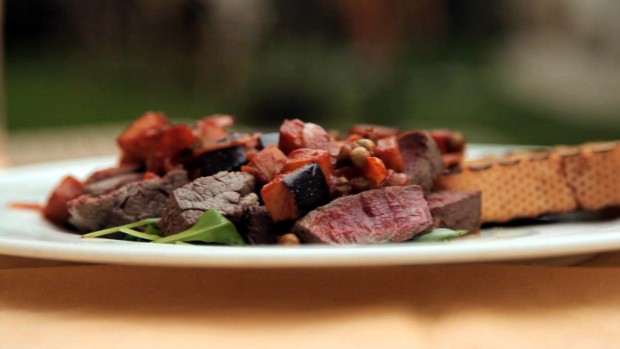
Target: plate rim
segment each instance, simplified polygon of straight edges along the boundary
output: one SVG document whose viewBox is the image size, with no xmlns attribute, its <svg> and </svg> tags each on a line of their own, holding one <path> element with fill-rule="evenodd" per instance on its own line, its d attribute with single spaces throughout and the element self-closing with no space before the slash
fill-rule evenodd
<svg viewBox="0 0 620 349">
<path fill-rule="evenodd" d="M 572 256 L 620 250 L 620 225 L 610 230 L 548 236 L 529 236 L 495 240 L 491 239 L 470 242 L 458 241 L 439 243 L 399 243 L 380 245 L 349 245 L 345 246 L 313 245 L 291 246 L 249 246 L 245 247 L 161 245 L 105 240 L 109 243 L 75 243 L 70 240 L 54 241 L 18 239 L 0 236 L 0 254 L 6 255 L 76 262 L 155 266 L 190 267 L 225 267 L 246 268 L 301 267 L 334 267 L 447 264 L 523 260 Z M 16 180 L 24 182 L 28 178 L 42 176 L 39 171 L 62 168 L 67 175 L 81 167 L 88 167 L 92 170 L 116 161 L 113 155 L 37 163 L 0 170 L 0 186 Z M 491 144 L 470 144 L 470 148 L 481 150 L 487 149 L 502 150 L 513 149 L 522 146 Z M 82 239 L 76 234 L 74 242 Z M 1 210 L 9 210 L 5 206 Z"/>
</svg>

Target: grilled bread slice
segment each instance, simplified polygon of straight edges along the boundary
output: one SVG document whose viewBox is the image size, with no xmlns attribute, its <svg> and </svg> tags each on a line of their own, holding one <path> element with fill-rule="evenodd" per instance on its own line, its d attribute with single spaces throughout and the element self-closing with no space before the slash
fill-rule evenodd
<svg viewBox="0 0 620 349">
<path fill-rule="evenodd" d="M 481 190 L 482 194 L 482 222 L 504 222 L 519 218 L 534 218 L 544 214 L 555 213 L 566 213 L 580 209 L 592 211 L 606 207 L 620 205 L 620 143 L 609 142 L 607 143 L 590 143 L 575 147 L 559 146 L 546 151 L 526 151 L 499 156 L 492 156 L 477 160 L 463 162 L 459 168 L 442 174 L 435 185 L 440 189 L 459 191 Z"/>
</svg>

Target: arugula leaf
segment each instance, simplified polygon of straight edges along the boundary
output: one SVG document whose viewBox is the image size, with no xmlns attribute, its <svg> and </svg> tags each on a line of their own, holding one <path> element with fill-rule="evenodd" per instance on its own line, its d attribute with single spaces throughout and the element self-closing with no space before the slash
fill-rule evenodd
<svg viewBox="0 0 620 349">
<path fill-rule="evenodd" d="M 444 228 L 436 228 L 415 237 L 410 241 L 419 242 L 435 242 L 448 241 L 453 239 L 464 235 L 469 232 L 466 230 L 455 230 Z"/>
<path fill-rule="evenodd" d="M 161 237 L 159 235 L 151 234 L 140 232 L 130 228 L 122 227 L 118 229 L 120 233 L 121 232 L 134 237 L 146 240 L 152 241 L 159 238 Z"/>
<path fill-rule="evenodd" d="M 242 237 L 238 232 L 234 224 L 227 219 L 214 209 L 210 209 L 202 214 L 196 224 L 187 230 L 176 234 L 154 240 L 153 242 L 158 243 L 200 242 L 211 243 L 217 243 L 231 245 L 244 245 L 246 244 Z"/>
<path fill-rule="evenodd" d="M 102 230 L 97 231 L 82 235 L 82 238 L 92 238 L 99 237 L 111 234 L 118 232 L 122 232 L 129 235 L 136 236 L 134 233 L 146 234 L 145 233 L 141 233 L 132 229 L 133 228 L 139 227 L 147 225 L 147 230 L 149 226 L 152 226 L 160 220 L 159 218 L 149 218 L 140 221 Z M 151 231 L 146 231 L 147 235 L 156 235 L 154 234 L 148 234 L 154 231 L 152 229 Z M 126 232 L 130 230 L 132 232 Z"/>
</svg>

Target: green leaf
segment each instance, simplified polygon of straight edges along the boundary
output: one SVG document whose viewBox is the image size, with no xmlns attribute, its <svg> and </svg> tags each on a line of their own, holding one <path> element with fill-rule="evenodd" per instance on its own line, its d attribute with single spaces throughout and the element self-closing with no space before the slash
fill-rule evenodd
<svg viewBox="0 0 620 349">
<path fill-rule="evenodd" d="M 418 242 L 435 242 L 448 241 L 453 239 L 464 235 L 469 232 L 466 230 L 455 230 L 444 228 L 436 228 L 438 229 L 433 229 L 428 232 L 418 236 L 414 237 L 411 241 Z"/>
<path fill-rule="evenodd" d="M 144 229 L 144 233 L 156 235 L 161 237 L 163 232 L 155 225 L 153 224 L 151 224 L 145 227 L 147 228 Z"/>
<path fill-rule="evenodd" d="M 140 221 L 116 227 L 101 230 L 82 235 L 82 238 L 92 238 L 99 237 L 111 234 L 118 232 L 121 232 L 121 229 L 130 229 L 147 225 L 152 225 L 158 222 L 161 218 L 151 218 L 145 219 Z"/>
<path fill-rule="evenodd" d="M 214 209 L 204 212 L 196 224 L 187 230 L 173 235 L 157 239 L 152 242 L 159 243 L 197 242 L 213 243 L 217 243 L 231 245 L 245 245 L 245 242 L 232 222 L 231 222 Z"/>
<path fill-rule="evenodd" d="M 153 241 L 154 240 L 160 238 L 160 236 L 159 235 L 151 234 L 140 232 L 130 228 L 122 227 L 118 231 L 121 232 L 131 236 L 145 240 Z"/>
</svg>

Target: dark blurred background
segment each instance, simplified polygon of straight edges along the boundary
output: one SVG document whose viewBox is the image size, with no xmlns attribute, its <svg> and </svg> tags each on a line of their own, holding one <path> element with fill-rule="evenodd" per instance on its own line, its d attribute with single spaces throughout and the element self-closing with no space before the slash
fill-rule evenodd
<svg viewBox="0 0 620 349">
<path fill-rule="evenodd" d="M 234 114 L 242 124 L 275 128 L 283 118 L 297 118 L 344 130 L 352 122 L 379 123 L 411 128 L 453 128 L 462 130 L 472 142 L 528 143 L 533 144 L 576 143 L 592 139 L 620 139 L 620 1 L 550 0 L 500 1 L 484 0 L 338 0 L 332 1 L 236 0 L 5 0 L 5 90 L 9 132 L 23 132 L 34 129 L 87 125 L 126 124 L 147 110 L 162 110 L 173 120 L 193 120 L 213 112 Z"/>
</svg>

